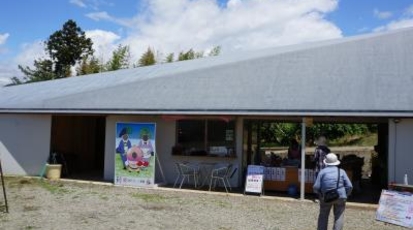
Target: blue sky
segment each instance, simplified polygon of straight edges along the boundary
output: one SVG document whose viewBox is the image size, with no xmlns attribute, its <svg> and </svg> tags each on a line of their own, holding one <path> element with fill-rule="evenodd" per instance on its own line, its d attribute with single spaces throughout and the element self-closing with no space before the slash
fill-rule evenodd
<svg viewBox="0 0 413 230">
<path fill-rule="evenodd" d="M 70 19 L 74 20 L 94 43 L 95 55 L 104 62 L 109 59 L 113 50 L 119 45 L 129 45 L 132 54 L 131 61 L 136 62 L 144 51 L 149 47 L 157 51 L 159 60 L 171 52 L 176 53 L 191 49 L 208 52 L 212 47 L 220 45 L 223 52 L 235 52 L 239 50 L 257 49 L 330 39 L 384 31 L 413 26 L 413 2 L 408 0 L 2 0 L 0 4 L 0 81 L 15 76 L 22 76 L 16 65 L 31 66 L 35 59 L 45 58 L 43 43 L 52 33 L 60 29 L 65 22 Z"/>
</svg>

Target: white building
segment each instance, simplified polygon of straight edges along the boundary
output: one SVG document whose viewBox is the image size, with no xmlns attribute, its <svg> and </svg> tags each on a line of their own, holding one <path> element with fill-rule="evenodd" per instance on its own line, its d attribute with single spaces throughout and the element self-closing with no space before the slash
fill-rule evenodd
<svg viewBox="0 0 413 230">
<path fill-rule="evenodd" d="M 198 159 L 202 156 L 180 156 L 172 154 L 172 149 L 178 141 L 177 125 L 186 126 L 181 121 L 191 121 L 201 125 L 199 129 L 207 130 L 206 119 L 214 127 L 227 127 L 217 131 L 233 134 L 234 138 L 226 147 L 234 148 L 236 157 L 201 157 L 206 161 L 222 161 L 231 162 L 244 169 L 247 164 L 244 121 L 267 119 L 300 122 L 305 118 L 312 118 L 314 122 L 362 122 L 379 124 L 382 128 L 379 145 L 388 153 L 388 181 L 402 183 L 405 172 L 413 179 L 413 97 L 413 28 L 395 31 L 292 46 L 204 58 L 195 60 L 101 73 L 92 75 L 0 88 L 0 152 L 5 174 L 38 175 L 51 151 L 60 151 L 65 153 L 73 171 L 98 170 L 105 180 L 113 181 L 114 168 L 115 122 L 156 122 L 157 132 L 157 152 L 168 182 L 173 183 L 175 176 L 174 162 L 184 159 Z M 242 184 L 242 170 L 231 181 L 234 187 Z M 204 151 L 208 151 L 208 138 L 204 138 Z"/>
</svg>

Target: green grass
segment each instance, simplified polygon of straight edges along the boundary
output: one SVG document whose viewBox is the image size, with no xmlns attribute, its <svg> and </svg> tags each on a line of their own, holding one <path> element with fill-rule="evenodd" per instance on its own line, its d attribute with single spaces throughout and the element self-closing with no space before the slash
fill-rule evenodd
<svg viewBox="0 0 413 230">
<path fill-rule="evenodd" d="M 36 211 L 40 209 L 40 207 L 36 206 L 26 205 L 24 206 L 23 207 L 23 212 Z"/>
<path fill-rule="evenodd" d="M 171 199 L 158 194 L 133 193 L 132 196 L 132 197 L 142 200 L 148 203 L 145 204 L 140 206 L 144 209 L 147 210 L 159 211 L 169 209 L 173 210 L 173 207 L 167 204 L 166 205 L 166 201 Z"/>
<path fill-rule="evenodd" d="M 61 183 L 57 182 L 51 182 L 43 180 L 41 180 L 38 182 L 39 186 L 53 194 L 57 194 L 57 195 L 61 194 L 65 194 L 71 192 L 67 189 L 63 187 L 65 186 Z"/>
<path fill-rule="evenodd" d="M 108 197 L 104 195 L 100 195 L 100 197 L 99 195 L 100 199 L 105 200 L 109 200 L 109 197 Z"/>
<path fill-rule="evenodd" d="M 133 192 L 132 197 L 143 200 L 147 202 L 151 202 L 158 203 L 163 202 L 167 200 L 167 198 L 161 195 L 155 194 L 136 193 L 135 193 L 134 194 Z"/>
<path fill-rule="evenodd" d="M 228 208 L 232 207 L 231 203 L 223 201 L 215 201 L 215 204 L 221 208 Z"/>
<path fill-rule="evenodd" d="M 7 186 L 6 187 L 14 188 L 18 188 L 19 189 L 26 186 L 31 185 L 35 184 L 34 183 L 32 179 L 24 179 L 16 177 L 6 177 L 6 182 Z"/>
</svg>

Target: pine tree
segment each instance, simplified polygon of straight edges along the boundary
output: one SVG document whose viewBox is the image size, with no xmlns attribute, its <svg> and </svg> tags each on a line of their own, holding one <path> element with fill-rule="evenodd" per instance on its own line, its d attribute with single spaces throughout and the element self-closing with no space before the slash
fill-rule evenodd
<svg viewBox="0 0 413 230">
<path fill-rule="evenodd" d="M 86 56 L 93 54 L 92 44 L 93 44 L 90 38 L 86 38 L 85 33 L 73 20 L 69 20 L 64 24 L 62 29 L 55 32 L 51 35 L 45 43 L 47 52 L 54 63 L 54 72 L 57 78 L 61 78 L 70 76 L 70 67 L 75 65 L 79 61 Z"/>
<path fill-rule="evenodd" d="M 79 66 L 76 69 L 77 74 L 78 76 L 102 72 L 103 71 L 102 66 L 102 65 L 98 59 L 94 56 L 90 56 L 92 57 L 84 57 L 81 62 Z"/>
<path fill-rule="evenodd" d="M 111 60 L 106 64 L 106 70 L 108 71 L 112 71 L 120 69 L 124 69 L 129 68 L 130 62 L 130 50 L 129 46 L 126 45 L 126 46 L 119 45 L 117 49 L 114 51 L 113 51 Z"/>
<path fill-rule="evenodd" d="M 147 51 L 144 53 L 142 55 L 138 62 L 139 66 L 147 66 L 156 64 L 156 61 L 154 53 L 152 49 L 148 47 Z"/>
</svg>

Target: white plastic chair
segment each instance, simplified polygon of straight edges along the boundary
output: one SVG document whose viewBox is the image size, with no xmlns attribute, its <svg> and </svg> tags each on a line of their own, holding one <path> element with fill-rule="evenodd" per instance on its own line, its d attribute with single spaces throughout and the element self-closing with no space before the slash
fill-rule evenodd
<svg viewBox="0 0 413 230">
<path fill-rule="evenodd" d="M 195 188 L 197 188 L 198 176 L 199 170 L 195 167 L 191 166 L 187 164 L 182 163 L 178 163 L 179 167 L 181 180 L 179 189 L 180 188 L 181 188 L 183 183 L 185 179 L 187 179 L 189 184 L 191 178 L 192 178 L 194 182 Z"/>
<path fill-rule="evenodd" d="M 180 167 L 179 162 L 175 162 L 175 166 L 177 174 L 178 174 L 173 185 L 174 189 L 177 183 L 181 178 L 182 177 L 182 173 Z"/>
<path fill-rule="evenodd" d="M 218 179 L 224 186 L 227 193 L 228 193 L 227 184 L 227 179 L 226 179 L 229 169 L 230 165 L 227 166 L 218 168 L 212 170 L 211 174 L 209 188 L 209 190 L 210 192 L 213 184 L 215 189 L 217 181 Z M 229 184 L 228 185 L 229 187 Z"/>
<path fill-rule="evenodd" d="M 229 180 L 230 179 L 231 179 L 236 172 L 238 168 L 234 168 L 233 165 L 234 164 L 230 164 L 229 163 L 227 172 L 225 176 L 226 177 L 224 177 L 228 187 L 229 187 L 230 190 L 232 190 Z"/>
</svg>

